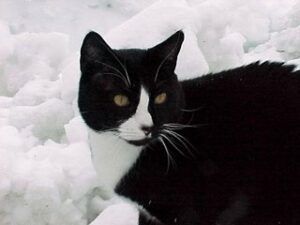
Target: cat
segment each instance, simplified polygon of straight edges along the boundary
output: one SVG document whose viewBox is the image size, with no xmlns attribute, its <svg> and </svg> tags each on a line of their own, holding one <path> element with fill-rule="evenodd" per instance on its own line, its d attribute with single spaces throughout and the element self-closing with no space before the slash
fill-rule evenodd
<svg viewBox="0 0 300 225">
<path fill-rule="evenodd" d="M 295 70 L 295 66 L 272 62 L 258 62 L 214 74 L 209 74 L 193 79 L 178 81 L 175 71 L 178 53 L 184 40 L 184 32 L 178 31 L 161 43 L 149 49 L 112 49 L 98 33 L 92 31 L 86 35 L 81 48 L 80 68 L 82 73 L 80 81 L 78 103 L 81 115 L 88 127 L 93 163 L 104 185 L 102 188 L 108 190 L 133 204 L 139 214 L 137 224 L 170 225 L 271 225 L 275 224 L 300 225 L 300 168 L 300 72 Z"/>
</svg>

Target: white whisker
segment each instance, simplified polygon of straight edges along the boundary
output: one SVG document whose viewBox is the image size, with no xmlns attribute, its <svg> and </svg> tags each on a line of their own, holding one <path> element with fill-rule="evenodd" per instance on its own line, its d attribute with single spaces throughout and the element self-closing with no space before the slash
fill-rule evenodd
<svg viewBox="0 0 300 225">
<path fill-rule="evenodd" d="M 180 154 L 184 156 L 187 156 L 184 154 L 185 153 L 181 151 L 170 139 L 171 138 L 169 138 L 165 135 L 163 134 L 159 134 L 166 139 Z"/>
<path fill-rule="evenodd" d="M 162 126 L 171 130 L 178 130 L 186 128 L 195 128 L 199 126 L 195 125 L 188 125 L 180 124 L 172 123 L 174 124 L 170 123 L 169 124 L 165 124 Z"/>
<path fill-rule="evenodd" d="M 167 146 L 166 146 L 165 142 L 164 142 L 162 137 L 159 137 L 158 140 L 160 140 L 166 152 L 167 156 L 167 160 L 168 164 L 167 167 L 167 173 L 169 170 L 170 166 L 170 162 L 173 162 L 173 164 L 176 164 L 173 158 L 168 150 Z"/>
<path fill-rule="evenodd" d="M 195 148 L 186 138 L 174 131 L 169 130 L 165 129 L 164 130 L 164 131 L 175 138 L 188 150 L 189 154 L 193 157 L 195 157 L 195 155 L 192 150 L 192 149 L 195 150 Z"/>
<path fill-rule="evenodd" d="M 191 125 L 187 124 L 171 123 L 167 123 L 162 126 L 172 130 L 176 130 L 186 128 L 197 128 L 202 126 L 206 126 L 209 124 L 195 124 Z"/>
</svg>

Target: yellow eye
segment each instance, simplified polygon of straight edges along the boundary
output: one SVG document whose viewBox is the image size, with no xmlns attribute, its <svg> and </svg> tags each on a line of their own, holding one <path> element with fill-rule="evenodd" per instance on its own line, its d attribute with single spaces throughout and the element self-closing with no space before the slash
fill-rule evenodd
<svg viewBox="0 0 300 225">
<path fill-rule="evenodd" d="M 119 94 L 120 95 L 115 95 L 113 101 L 114 99 L 114 103 L 118 106 L 122 107 L 130 105 L 129 104 L 129 100 L 127 96 Z"/>
<path fill-rule="evenodd" d="M 154 103 L 157 104 L 163 104 L 166 100 L 167 98 L 167 94 L 164 92 L 160 94 L 155 97 Z"/>
</svg>

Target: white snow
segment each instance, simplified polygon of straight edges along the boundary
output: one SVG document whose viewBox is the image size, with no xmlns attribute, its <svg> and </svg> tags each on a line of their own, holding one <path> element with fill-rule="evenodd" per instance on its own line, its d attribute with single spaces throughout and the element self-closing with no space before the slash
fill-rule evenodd
<svg viewBox="0 0 300 225">
<path fill-rule="evenodd" d="M 107 207 L 90 225 L 137 225 L 138 223 L 138 213 L 137 209 L 130 204 L 124 203 L 118 203 L 120 204 L 115 204 Z"/>
<path fill-rule="evenodd" d="M 136 224 L 137 218 L 136 208 L 127 203 L 119 203 L 108 208 L 97 218 L 97 202 L 101 202 L 101 197 L 93 198 L 94 189 L 98 183 L 97 176 L 92 164 L 86 126 L 78 114 L 77 101 L 78 82 L 80 77 L 78 52 L 84 35 L 91 30 L 98 31 L 114 48 L 149 48 L 166 38 L 174 32 L 181 29 L 185 32 L 185 41 L 180 53 L 176 70 L 180 79 L 192 78 L 210 72 L 219 71 L 259 60 L 273 60 L 296 64 L 300 69 L 300 0 L 270 0 L 266 1 L 254 0 L 116 0 L 59 1 L 34 0 L 22 1 L 1 0 L 0 6 L 0 225 L 7 225 L 69 225 Z"/>
</svg>

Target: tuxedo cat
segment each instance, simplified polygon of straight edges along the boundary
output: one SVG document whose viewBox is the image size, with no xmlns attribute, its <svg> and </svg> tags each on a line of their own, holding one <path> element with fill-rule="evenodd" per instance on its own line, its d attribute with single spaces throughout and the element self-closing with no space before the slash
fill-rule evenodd
<svg viewBox="0 0 300 225">
<path fill-rule="evenodd" d="M 96 32 L 91 32 L 85 37 L 81 50 L 81 76 L 78 101 L 81 114 L 88 127 L 93 163 L 106 189 L 131 202 L 137 208 L 139 224 L 172 225 L 273 225 L 277 224 L 300 225 L 300 163 L 300 72 L 294 70 L 294 66 L 287 66 L 282 63 L 258 62 L 238 68 L 185 81 L 179 82 L 174 72 L 178 53 L 184 38 L 183 32 L 179 31 L 164 41 L 151 49 L 129 49 L 113 50 Z"/>
</svg>

